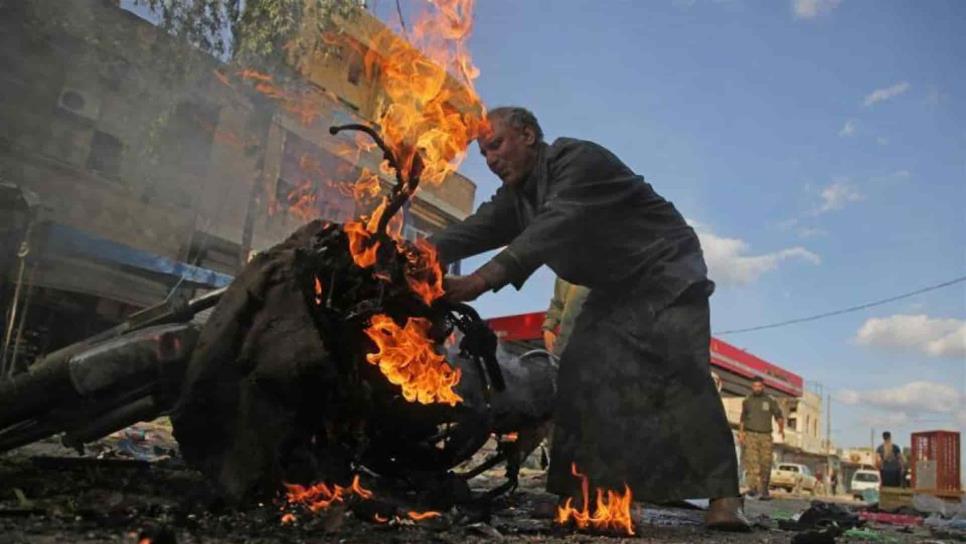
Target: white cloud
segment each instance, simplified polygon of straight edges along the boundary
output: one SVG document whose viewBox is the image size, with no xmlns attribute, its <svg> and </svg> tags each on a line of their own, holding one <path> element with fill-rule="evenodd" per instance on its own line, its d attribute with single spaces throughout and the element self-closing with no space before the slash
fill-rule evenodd
<svg viewBox="0 0 966 544">
<path fill-rule="evenodd" d="M 796 18 L 808 19 L 812 19 L 822 14 L 828 13 L 840 4 L 842 0 L 792 0 L 792 7 Z"/>
<path fill-rule="evenodd" d="M 749 255 L 750 245 L 742 239 L 720 237 L 714 234 L 704 226 L 692 223 L 699 236 L 711 279 L 723 285 L 744 285 L 755 281 L 764 274 L 777 268 L 785 260 L 803 260 L 816 265 L 821 263 L 820 256 L 800 246 L 793 247 L 770 253 L 758 255 Z"/>
<path fill-rule="evenodd" d="M 869 318 L 860 328 L 856 335 L 855 340 L 858 344 L 883 349 L 903 349 L 915 351 L 933 357 L 944 357 L 966 359 L 966 320 L 933 318 L 923 314 L 915 315 L 898 314 L 885 318 Z"/>
<path fill-rule="evenodd" d="M 848 119 L 838 133 L 839 137 L 846 137 L 851 136 L 855 133 L 856 127 L 856 122 L 852 119 Z"/>
<path fill-rule="evenodd" d="M 889 141 L 887 138 L 880 136 L 876 138 L 877 143 L 880 145 L 888 145 Z"/>
<path fill-rule="evenodd" d="M 910 89 L 910 83 L 903 81 L 888 87 L 875 90 L 866 96 L 863 101 L 864 106 L 870 107 L 879 102 L 891 99 L 904 93 Z"/>
<path fill-rule="evenodd" d="M 803 227 L 798 229 L 797 233 L 800 238 L 806 239 L 818 237 L 827 235 L 829 233 L 825 230 L 820 228 L 808 227 Z"/>
<path fill-rule="evenodd" d="M 821 207 L 815 213 L 823 213 L 844 208 L 849 203 L 863 200 L 864 196 L 855 188 L 843 181 L 837 181 L 823 188 L 820 195 L 823 201 Z"/>
<path fill-rule="evenodd" d="M 846 389 L 836 392 L 836 399 L 843 404 L 856 405 L 867 405 L 871 407 L 899 412 L 909 415 L 916 415 L 924 413 L 949 414 L 955 414 L 962 409 L 959 404 L 964 400 L 962 394 L 955 388 L 941 383 L 922 381 L 913 381 L 898 387 L 872 390 L 860 390 Z"/>
<path fill-rule="evenodd" d="M 885 430 L 898 428 L 906 425 L 915 420 L 910 415 L 905 412 L 901 412 L 889 411 L 890 412 L 879 413 L 863 416 L 861 420 L 864 426 Z"/>
</svg>

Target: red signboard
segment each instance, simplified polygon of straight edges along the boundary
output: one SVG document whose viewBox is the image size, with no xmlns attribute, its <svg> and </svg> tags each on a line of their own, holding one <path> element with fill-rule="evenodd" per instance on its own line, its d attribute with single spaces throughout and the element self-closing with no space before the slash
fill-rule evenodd
<svg viewBox="0 0 966 544">
<path fill-rule="evenodd" d="M 711 364 L 717 367 L 747 378 L 762 377 L 768 386 L 793 396 L 801 396 L 803 392 L 803 380 L 801 376 L 779 367 L 716 338 L 711 339 Z M 489 319 L 488 323 L 502 341 L 510 342 L 523 341 L 539 341 L 542 337 L 542 328 L 545 312 L 530 313 Z"/>
<path fill-rule="evenodd" d="M 761 376 L 768 386 L 794 396 L 801 396 L 803 392 L 803 378 L 798 375 L 766 361 L 752 354 L 731 345 L 717 338 L 711 338 L 711 364 L 748 378 Z"/>
</svg>

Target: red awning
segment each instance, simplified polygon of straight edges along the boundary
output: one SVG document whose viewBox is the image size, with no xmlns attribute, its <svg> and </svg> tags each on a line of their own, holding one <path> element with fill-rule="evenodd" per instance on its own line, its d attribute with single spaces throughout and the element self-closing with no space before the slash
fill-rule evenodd
<svg viewBox="0 0 966 544">
<path fill-rule="evenodd" d="M 804 383 L 801 376 L 766 361 L 717 338 L 711 338 L 711 365 L 750 379 L 761 376 L 768 386 L 795 397 L 802 396 Z M 490 326 L 494 330 L 501 341 L 514 342 L 539 341 L 542 337 L 542 326 L 545 314 L 543 311 L 523 314 L 499 317 L 487 320 Z"/>
</svg>

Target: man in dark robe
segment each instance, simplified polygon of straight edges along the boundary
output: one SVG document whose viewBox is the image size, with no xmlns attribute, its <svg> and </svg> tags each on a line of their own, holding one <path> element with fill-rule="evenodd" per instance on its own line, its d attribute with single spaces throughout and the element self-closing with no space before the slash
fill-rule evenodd
<svg viewBox="0 0 966 544">
<path fill-rule="evenodd" d="M 446 278 L 447 297 L 454 301 L 469 301 L 511 283 L 518 289 L 537 268 L 547 264 L 559 277 L 592 290 L 575 325 L 569 345 L 562 352 L 548 491 L 565 496 L 575 495 L 579 481 L 570 473 L 572 464 L 589 477 L 592 485 L 620 490 L 626 482 L 638 500 L 659 502 L 690 498 L 711 497 L 706 523 L 713 529 L 748 530 L 740 505 L 734 443 L 721 402 L 710 376 L 708 296 L 713 292 L 697 236 L 673 206 L 605 148 L 590 142 L 562 137 L 548 146 L 535 116 L 524 108 L 508 107 L 489 112 L 490 130 L 478 141 L 489 168 L 504 182 L 501 188 L 471 216 L 431 238 L 445 264 L 506 245 L 505 249 L 473 274 Z"/>
</svg>

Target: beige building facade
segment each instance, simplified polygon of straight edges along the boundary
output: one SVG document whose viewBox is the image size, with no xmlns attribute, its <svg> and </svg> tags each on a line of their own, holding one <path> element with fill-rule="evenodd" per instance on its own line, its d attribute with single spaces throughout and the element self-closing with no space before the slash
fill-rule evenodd
<svg viewBox="0 0 966 544">
<path fill-rule="evenodd" d="M 252 253 L 276 244 L 312 217 L 343 221 L 359 214 L 350 186 L 364 167 L 378 173 L 381 157 L 375 150 L 348 156 L 353 137 L 327 133 L 331 124 L 374 123 L 386 103 L 377 77 L 367 77 L 359 63 L 365 50 L 353 46 L 321 63 L 298 86 L 299 99 L 314 109 L 309 117 L 250 91 L 251 86 L 214 59 L 175 43 L 149 22 L 109 2 L 40 0 L 6 5 L 0 21 L 0 190 L 25 194 L 32 203 L 27 210 L 20 199 L 0 199 L 0 253 L 0 300 L 7 329 L 17 283 L 21 283 L 16 321 L 19 357 L 26 360 L 101 330 L 139 308 L 159 302 L 172 293 L 188 295 L 227 284 Z M 423 188 L 406 212 L 406 236 L 425 236 L 470 214 L 476 185 L 454 173 L 439 186 Z M 346 30 L 363 44 L 367 35 L 384 30 L 379 21 L 364 12 Z M 25 240 L 29 249 L 21 275 L 18 249 Z M 179 77 L 170 77 L 170 68 L 180 63 L 187 67 Z M 388 175 L 380 174 L 384 189 L 394 182 Z"/>
</svg>

